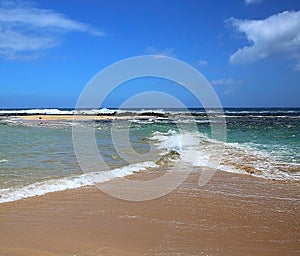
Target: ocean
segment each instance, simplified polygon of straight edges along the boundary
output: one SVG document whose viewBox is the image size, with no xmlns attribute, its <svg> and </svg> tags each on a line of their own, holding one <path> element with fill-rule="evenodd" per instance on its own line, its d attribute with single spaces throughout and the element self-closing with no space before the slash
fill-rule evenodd
<svg viewBox="0 0 300 256">
<path fill-rule="evenodd" d="M 182 138 L 186 136 L 198 144 L 192 143 L 190 149 L 195 157 L 191 163 L 196 167 L 209 167 L 209 146 L 213 144 L 222 144 L 223 148 L 222 157 L 216 169 L 223 171 L 255 176 L 266 179 L 300 182 L 300 108 L 295 108 L 228 108 L 223 110 L 226 123 L 226 141 L 219 141 L 212 137 L 210 122 L 204 109 L 190 109 L 190 118 L 186 112 L 178 109 L 143 110 L 139 109 L 123 110 L 110 109 L 90 110 L 82 110 L 80 114 L 112 115 L 118 117 L 127 117 L 126 121 L 119 119 L 115 121 L 107 119 L 94 121 L 78 121 L 74 122 L 65 120 L 43 121 L 43 115 L 60 115 L 75 114 L 73 110 L 61 109 L 0 110 L 0 203 L 8 202 L 61 190 L 71 189 L 106 181 L 115 177 L 120 177 L 151 168 L 158 168 L 169 163 L 180 161 L 183 149 Z M 94 172 L 84 173 L 79 166 L 74 150 L 72 136 L 72 129 L 75 125 L 86 126 L 95 126 L 95 135 L 97 147 L 109 170 L 102 170 L 110 174 L 103 176 L 99 170 Z M 111 130 L 112 126 L 118 131 L 129 129 L 129 138 L 132 149 L 127 151 L 125 147 L 121 149 L 123 156 L 115 147 Z M 37 121 L 23 120 L 20 116 L 35 114 L 42 115 L 42 119 Z M 191 130 L 191 124 L 196 124 L 197 132 Z M 122 145 L 123 141 L 119 141 L 117 145 Z"/>
</svg>

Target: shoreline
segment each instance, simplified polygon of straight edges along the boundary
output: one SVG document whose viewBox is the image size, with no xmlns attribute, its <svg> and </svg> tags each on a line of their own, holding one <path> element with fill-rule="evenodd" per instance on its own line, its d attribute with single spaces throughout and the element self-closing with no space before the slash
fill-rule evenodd
<svg viewBox="0 0 300 256">
<path fill-rule="evenodd" d="M 252 176 L 221 172 L 217 172 L 210 182 L 201 188 L 196 185 L 200 172 L 193 172 L 184 184 L 169 194 L 161 198 L 145 202 L 132 202 L 124 201 L 110 197 L 96 188 L 91 186 L 51 193 L 41 196 L 0 204 L 0 255 L 78 255 L 211 255 L 297 255 L 300 249 L 299 245 L 300 233 L 300 198 L 298 194 L 299 188 L 299 183 L 287 183 L 261 179 Z M 145 172 L 130 175 L 130 179 L 145 179 Z"/>
<path fill-rule="evenodd" d="M 168 117 L 154 114 L 150 114 L 140 115 L 126 115 L 120 114 L 114 115 L 84 115 L 86 114 L 79 115 L 75 115 L 67 114 L 63 115 L 51 114 L 45 114 L 23 115 L 0 116 L 0 121 L 10 121 L 23 123 L 42 124 L 47 124 L 60 123 L 69 122 L 67 123 L 76 122 L 82 122 L 105 121 L 127 121 L 138 120 L 142 121 L 153 120 L 153 119 L 158 120 L 164 120 Z"/>
</svg>

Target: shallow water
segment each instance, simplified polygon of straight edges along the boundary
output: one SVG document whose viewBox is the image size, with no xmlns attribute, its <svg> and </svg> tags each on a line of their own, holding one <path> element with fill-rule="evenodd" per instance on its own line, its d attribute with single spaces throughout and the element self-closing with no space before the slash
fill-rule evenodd
<svg viewBox="0 0 300 256">
<path fill-rule="evenodd" d="M 184 151 L 187 146 L 194 157 L 188 160 L 194 166 L 209 166 L 210 150 L 210 145 L 222 145 L 222 157 L 217 169 L 230 172 L 247 173 L 269 179 L 300 180 L 300 109 L 225 109 L 227 141 L 219 141 L 211 136 L 210 123 L 203 109 L 192 109 L 192 118 L 180 110 L 135 110 L 117 111 L 117 115 L 129 115 L 129 138 L 133 152 L 126 148 L 126 141 L 118 140 L 117 151 L 111 137 L 111 128 L 114 127 L 118 133 L 127 129 L 128 122 L 122 121 L 96 121 L 95 126 L 95 133 L 98 149 L 106 164 L 113 171 L 107 177 L 123 176 L 145 168 L 157 166 L 161 157 L 171 151 L 177 151 L 184 161 Z M 64 122 L 23 122 L 12 115 L 17 111 L 0 111 L 1 118 L 0 127 L 0 192 L 2 196 L 0 202 L 16 200 L 21 198 L 44 193 L 87 185 L 106 180 L 97 173 L 88 176 L 81 171 L 73 149 L 72 132 L 72 125 L 90 126 L 91 122 L 79 122 L 75 124 Z M 191 142 L 188 146 L 183 143 L 184 138 Z M 195 122 L 198 132 L 193 131 L 192 127 Z M 106 113 L 115 112 L 116 110 L 101 110 Z M 150 115 L 154 117 L 148 118 L 136 115 Z M 63 110 L 62 114 L 67 114 L 69 110 Z M 29 112 L 34 114 L 34 109 Z M 52 110 L 47 110 L 48 115 Z M 60 113 L 56 109 L 55 114 Z"/>
</svg>

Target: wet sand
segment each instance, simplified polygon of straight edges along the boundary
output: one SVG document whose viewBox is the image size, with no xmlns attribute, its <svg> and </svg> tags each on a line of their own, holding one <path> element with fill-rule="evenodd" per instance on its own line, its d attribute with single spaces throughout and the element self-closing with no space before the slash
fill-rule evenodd
<svg viewBox="0 0 300 256">
<path fill-rule="evenodd" d="M 299 255 L 300 249 L 300 208 L 299 183 L 273 181 L 256 178 L 249 175 L 243 175 L 221 172 L 217 172 L 211 181 L 200 189 L 197 185 L 199 172 L 193 172 L 186 182 L 173 192 L 161 198 L 145 202 L 130 202 L 112 198 L 94 187 L 88 187 L 47 194 L 42 196 L 0 205 L 0 255 L 15 255 L 19 256 L 36 255 L 146 255 L 279 255 Z M 144 174 L 142 173 L 130 178 L 140 179 Z"/>
</svg>

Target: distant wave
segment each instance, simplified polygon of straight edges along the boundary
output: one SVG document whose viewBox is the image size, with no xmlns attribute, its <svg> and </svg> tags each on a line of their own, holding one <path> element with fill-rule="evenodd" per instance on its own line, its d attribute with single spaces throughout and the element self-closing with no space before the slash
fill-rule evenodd
<svg viewBox="0 0 300 256">
<path fill-rule="evenodd" d="M 71 110 L 49 109 L 30 109 L 8 110 L 0 110 L 0 116 L 7 115 L 72 115 L 76 114 L 81 115 L 109 115 L 118 114 L 131 115 L 138 114 L 142 115 L 154 113 L 152 114 L 160 114 L 167 113 L 161 109 L 145 110 L 144 109 L 140 110 L 122 110 L 103 108 L 101 109 L 97 109 L 75 110 Z"/>
<path fill-rule="evenodd" d="M 188 110 L 184 109 L 110 109 L 108 108 L 79 110 L 69 109 L 65 109 L 48 108 L 44 109 L 20 109 L 0 110 L 0 116 L 15 115 L 71 115 L 75 114 L 82 115 L 144 115 L 154 115 L 163 117 L 165 115 L 184 115 L 189 112 L 192 116 L 206 116 L 208 112 L 209 114 L 224 115 L 219 110 L 212 109 L 192 108 Z M 284 117 L 289 116 L 300 116 L 300 108 L 280 109 L 282 108 L 274 109 L 273 108 L 267 109 L 259 109 L 255 108 L 251 109 L 239 109 L 241 108 L 232 109 L 224 108 L 224 114 L 227 117 L 252 116 L 256 116 L 260 117 L 265 116 L 280 116 Z"/>
<path fill-rule="evenodd" d="M 47 114 L 51 115 L 66 114 L 72 114 L 72 111 L 67 111 L 56 109 L 22 109 L 18 110 L 0 110 L 0 115 L 23 115 L 28 114 L 26 115 L 39 114 Z"/>
</svg>

